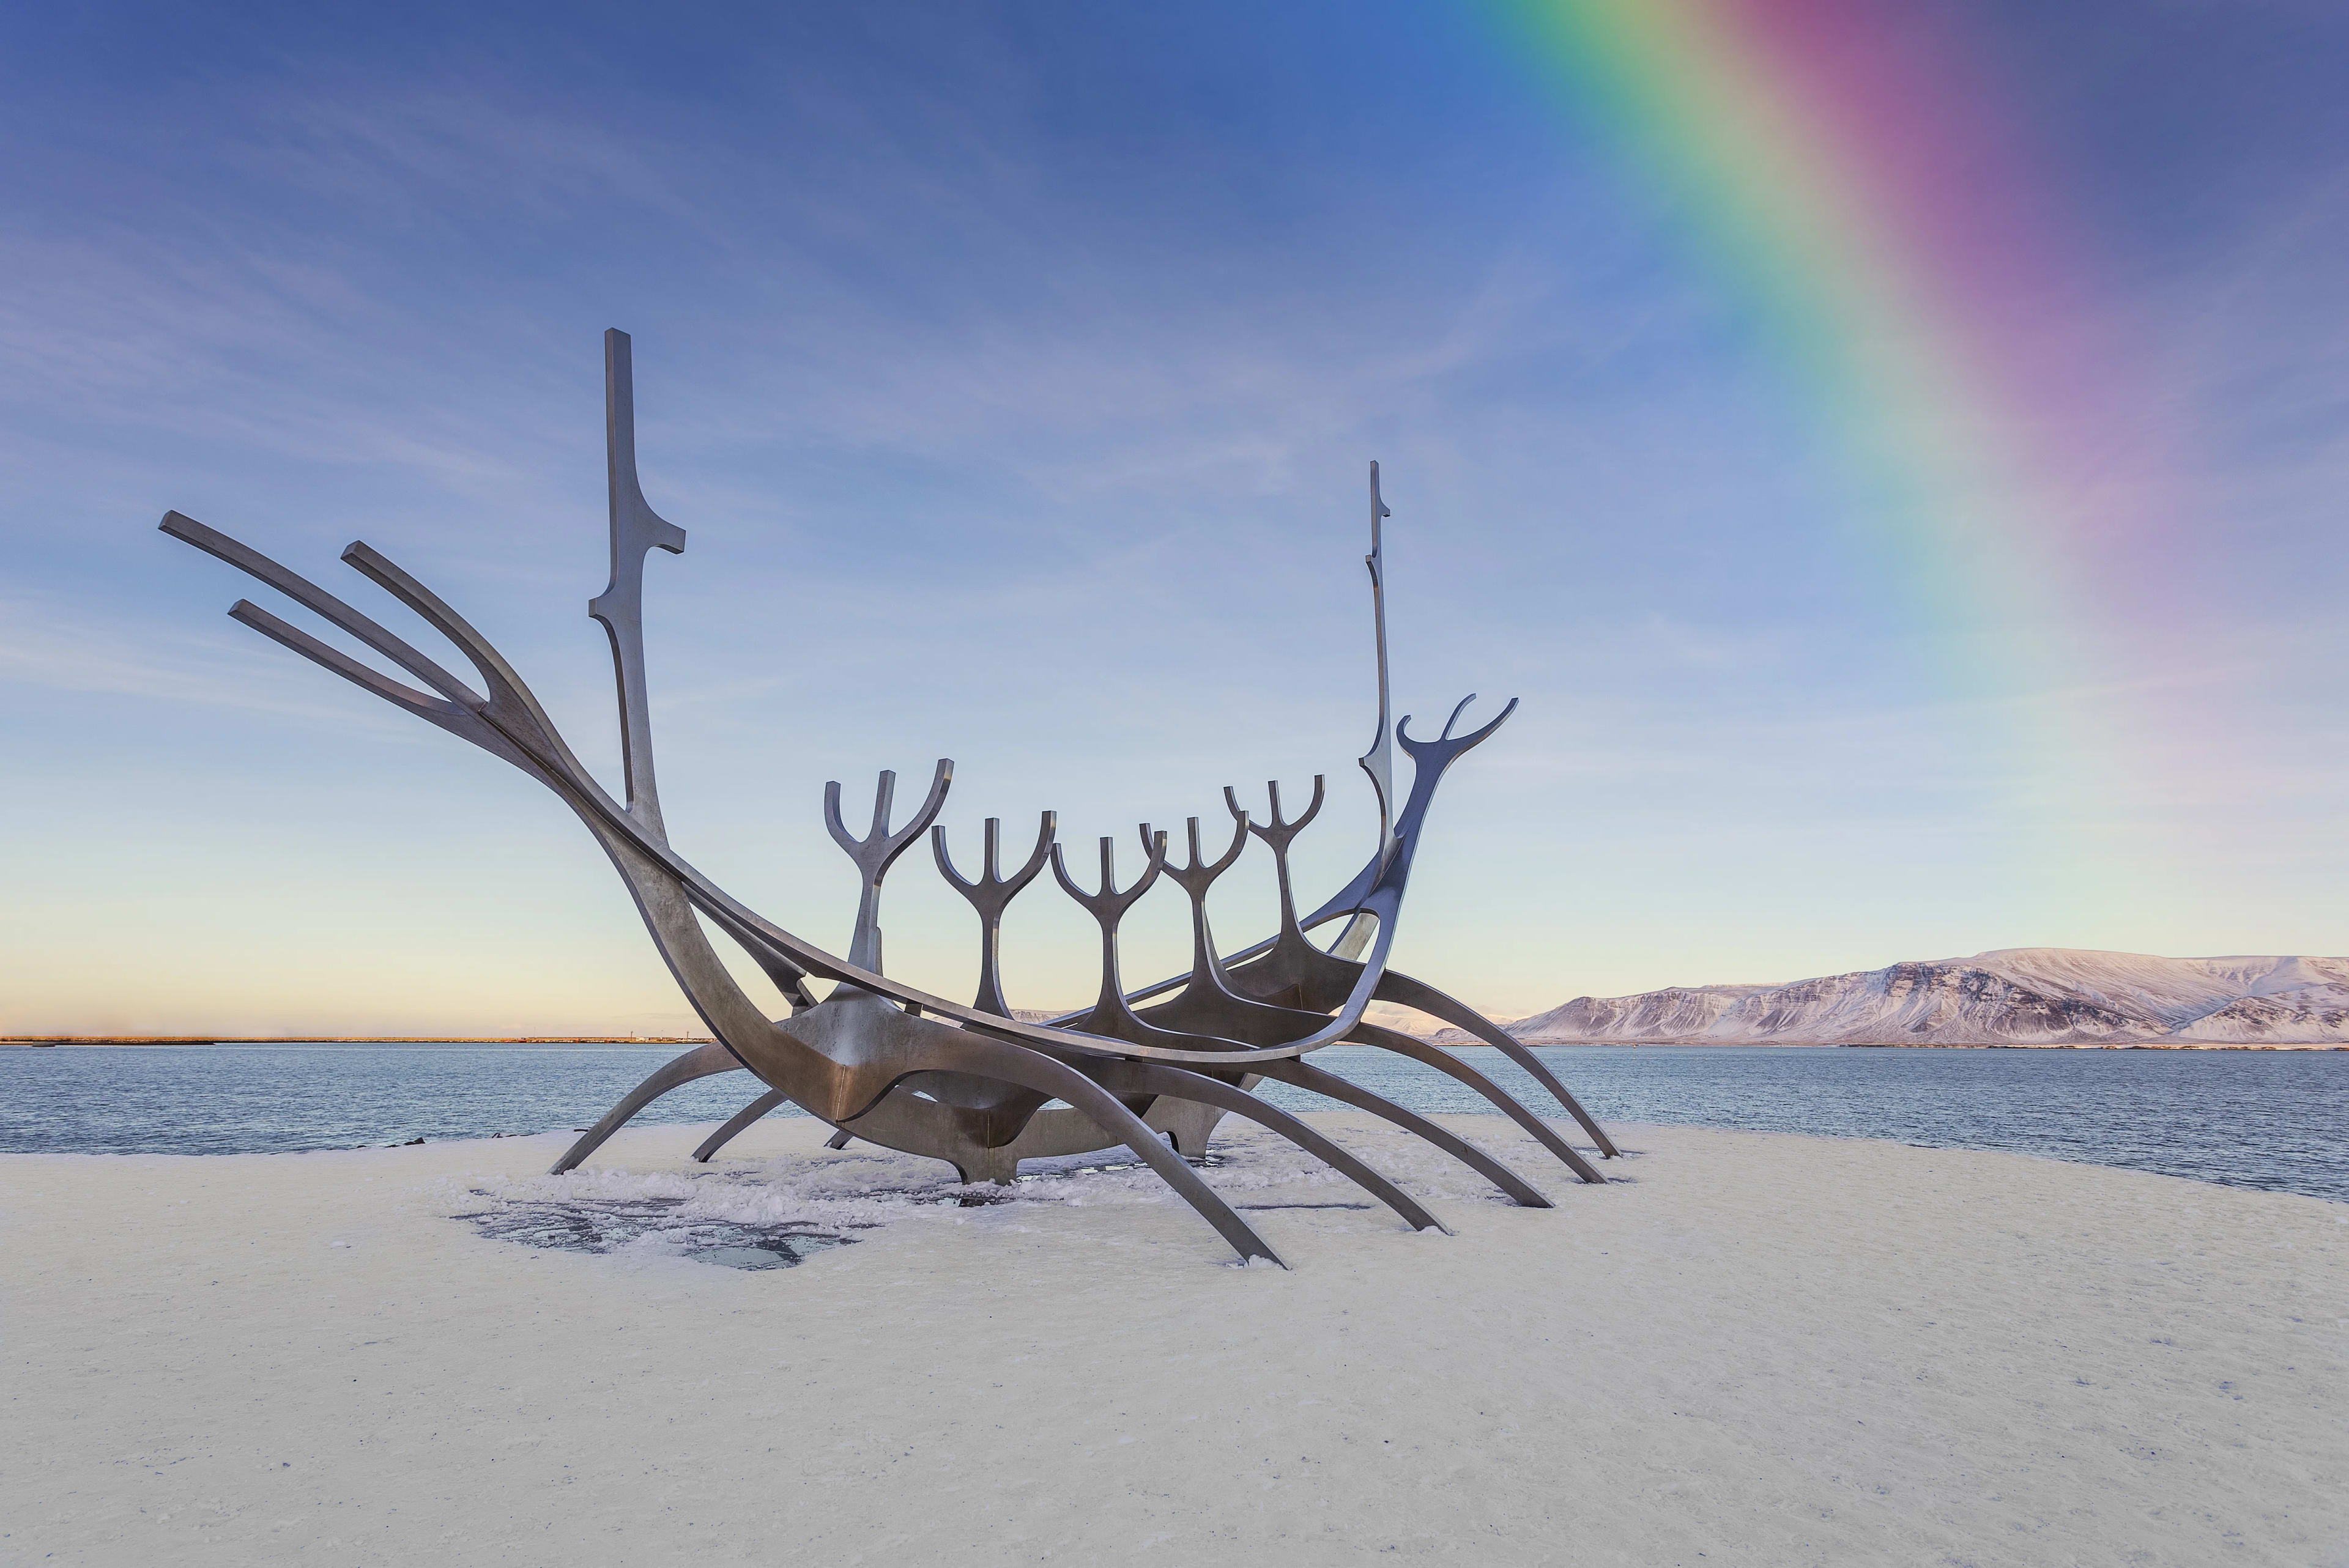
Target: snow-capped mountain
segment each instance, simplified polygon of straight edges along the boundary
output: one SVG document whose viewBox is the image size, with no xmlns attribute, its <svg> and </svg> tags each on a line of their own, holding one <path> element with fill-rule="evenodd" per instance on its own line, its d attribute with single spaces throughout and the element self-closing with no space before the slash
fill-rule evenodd
<svg viewBox="0 0 2349 1568">
<path fill-rule="evenodd" d="M 1898 963 L 1880 969 L 1771 985 L 1683 986 L 1612 999 L 1584 997 L 1506 1026 L 1518 1038 L 1534 1043 L 1609 1043 L 2100 1046 L 2105 1045 L 2349 1045 L 2349 958 L 2298 956 L 2182 958 L 2054 948 L 1996 950 L 1966 958 Z M 1465 1043 L 1468 1037 L 1449 1029 L 1434 1037 L 1444 1044 Z"/>
</svg>

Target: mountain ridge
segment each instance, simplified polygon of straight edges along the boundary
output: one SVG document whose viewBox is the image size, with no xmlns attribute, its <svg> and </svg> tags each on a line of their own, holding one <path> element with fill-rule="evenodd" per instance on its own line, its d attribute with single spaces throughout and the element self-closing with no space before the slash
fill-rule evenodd
<svg viewBox="0 0 2349 1568">
<path fill-rule="evenodd" d="M 1957 958 L 1899 962 L 1878 968 L 1775 984 L 1674 986 L 1623 997 L 1581 997 L 1504 1026 L 1525 1043 L 1987 1046 L 2349 1047 L 2349 956 L 2258 955 L 2183 958 L 2064 948 L 2009 948 Z M 1465 1032 L 1445 1028 L 1432 1037 L 1442 1045 L 1474 1043 Z"/>
</svg>

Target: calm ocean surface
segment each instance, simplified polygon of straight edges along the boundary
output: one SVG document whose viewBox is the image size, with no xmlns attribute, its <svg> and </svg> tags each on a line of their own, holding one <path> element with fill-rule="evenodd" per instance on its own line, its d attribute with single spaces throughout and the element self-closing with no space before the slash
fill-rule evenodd
<svg viewBox="0 0 2349 1568">
<path fill-rule="evenodd" d="M 1548 1047 L 1540 1053 L 1600 1120 L 1678 1122 L 2017 1151 L 2349 1202 L 2349 1052 L 2116 1051 Z M 274 1152 L 582 1129 L 678 1047 L 340 1044 L 0 1049 L 0 1152 L 178 1153 Z M 1449 1079 L 1380 1051 L 1341 1046 L 1319 1054 L 1315 1061 L 1420 1111 L 1482 1112 L 1488 1107 Z M 695 1082 L 650 1107 L 636 1125 L 721 1120 L 752 1098 L 757 1086 L 744 1073 Z M 1478 1047 L 1464 1056 L 1545 1115 L 1558 1108 L 1498 1052 Z M 1267 1086 L 1289 1109 L 1329 1109 L 1313 1096 Z"/>
</svg>

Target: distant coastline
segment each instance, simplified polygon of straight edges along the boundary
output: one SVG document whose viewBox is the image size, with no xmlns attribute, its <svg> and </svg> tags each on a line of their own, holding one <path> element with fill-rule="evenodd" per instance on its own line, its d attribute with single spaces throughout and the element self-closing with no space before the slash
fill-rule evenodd
<svg viewBox="0 0 2349 1568">
<path fill-rule="evenodd" d="M 1879 968 L 1782 983 L 1690 985 L 1613 998 L 1585 996 L 1499 1026 L 1528 1046 L 1830 1047 L 1863 1048 L 2349 1051 L 2349 957 L 2297 954 L 2181 958 L 2079 949 L 2000 949 L 1962 958 L 1900 962 Z M 709 1036 L 174 1036 L 31 1034 L 0 1037 L 0 1045 L 32 1047 L 374 1044 L 685 1047 L 708 1044 Z M 1450 1047 L 1474 1047 L 1478 1037 L 1394 1004 L 1375 1004 L 1365 1020 Z M 1013 1015 L 1025 1023 L 1071 1016 L 1071 1011 L 1026 1009 Z"/>
</svg>

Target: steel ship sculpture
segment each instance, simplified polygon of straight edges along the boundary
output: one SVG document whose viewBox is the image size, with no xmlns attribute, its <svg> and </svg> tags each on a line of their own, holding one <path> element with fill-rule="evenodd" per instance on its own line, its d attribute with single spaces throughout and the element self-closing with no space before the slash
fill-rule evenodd
<svg viewBox="0 0 2349 1568">
<path fill-rule="evenodd" d="M 838 957 L 761 917 L 670 848 L 657 789 L 641 631 L 644 567 L 648 551 L 683 552 L 686 534 L 649 508 L 636 479 L 631 339 L 616 329 L 605 335 L 611 580 L 588 608 L 608 634 L 617 682 L 625 799 L 615 799 L 582 764 L 512 666 L 440 597 L 365 542 L 352 542 L 341 558 L 439 631 L 474 670 L 479 690 L 335 595 L 247 546 L 174 511 L 161 531 L 229 563 L 336 627 L 419 684 L 405 685 L 246 600 L 229 614 L 312 662 L 515 767 L 571 807 L 612 860 L 678 985 L 714 1037 L 654 1072 L 571 1147 L 553 1169 L 571 1171 L 645 1106 L 684 1083 L 745 1069 L 767 1088 L 694 1152 L 699 1161 L 787 1100 L 834 1127 L 833 1148 L 854 1139 L 950 1162 L 965 1181 L 1010 1181 L 1022 1160 L 1127 1147 L 1229 1242 L 1241 1259 L 1282 1260 L 1193 1169 L 1225 1115 L 1243 1117 L 1328 1163 L 1417 1229 L 1443 1227 L 1421 1204 L 1322 1132 L 1251 1092 L 1265 1080 L 1309 1090 L 1407 1130 L 1465 1163 L 1521 1205 L 1549 1207 L 1543 1192 L 1478 1147 L 1308 1059 L 1341 1040 L 1393 1052 L 1445 1074 L 1485 1098 L 1587 1182 L 1605 1178 L 1557 1129 L 1453 1053 L 1364 1018 L 1374 1000 L 1423 1011 L 1503 1051 L 1564 1106 L 1604 1158 L 1618 1152 L 1603 1130 L 1535 1054 L 1462 1002 L 1389 965 L 1402 898 L 1434 790 L 1447 768 L 1506 722 L 1516 702 L 1478 729 L 1454 734 L 1472 694 L 1429 740 L 1390 720 L 1379 469 L 1371 465 L 1371 574 L 1379 693 L 1377 731 L 1360 764 L 1378 798 L 1379 839 L 1359 874 L 1302 917 L 1291 888 L 1288 847 L 1323 806 L 1322 778 L 1300 815 L 1286 817 L 1276 783 L 1260 819 L 1225 789 L 1232 836 L 1212 860 L 1191 818 L 1181 864 L 1169 856 L 1167 832 L 1141 825 L 1142 871 L 1120 888 L 1113 840 L 1100 840 L 1098 883 L 1089 889 L 1067 863 L 1052 812 L 1043 812 L 1031 852 L 1008 875 L 1001 867 L 999 820 L 987 820 L 976 878 L 962 875 L 936 821 L 952 781 L 952 762 L 939 760 L 922 804 L 893 828 L 895 774 L 880 773 L 870 827 L 861 838 L 843 823 L 839 784 L 826 786 L 826 825 L 860 872 L 861 893 L 847 955 Z M 878 902 L 886 872 L 926 832 L 937 870 L 974 908 L 981 938 L 978 995 L 967 1006 L 918 990 L 885 974 Z M 1099 923 L 1102 984 L 1090 1008 L 1037 1023 L 1015 1018 L 1001 988 L 998 950 L 1004 911 L 1049 866 L 1055 882 Z M 1194 951 L 1189 973 L 1129 991 L 1119 971 L 1119 926 L 1126 912 L 1164 877 L 1189 899 Z M 1219 953 L 1206 911 L 1208 891 L 1255 840 L 1268 851 L 1278 891 L 1279 930 L 1250 947 Z M 790 1011 L 774 1019 L 728 972 L 702 922 L 740 945 L 777 986 Z M 1391 759 L 1398 744 L 1415 765 L 1408 794 L 1397 803 Z M 1343 922 L 1326 948 L 1308 934 Z"/>
</svg>

